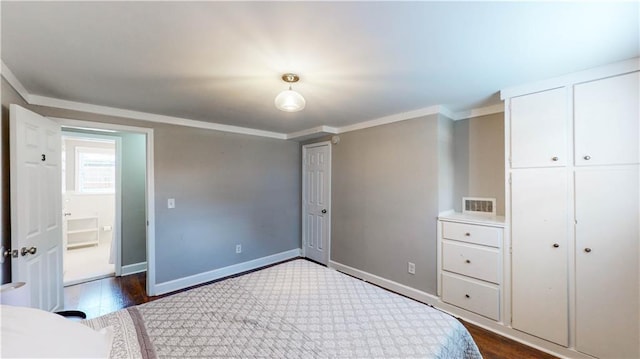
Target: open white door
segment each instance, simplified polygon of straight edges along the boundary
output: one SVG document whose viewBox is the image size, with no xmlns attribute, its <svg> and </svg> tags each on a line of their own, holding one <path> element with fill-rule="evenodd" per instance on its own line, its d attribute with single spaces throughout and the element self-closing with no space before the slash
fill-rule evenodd
<svg viewBox="0 0 640 359">
<path fill-rule="evenodd" d="M 62 309 L 63 305 L 62 261 L 61 192 L 61 153 L 60 144 L 61 132 L 60 125 L 35 113 L 13 104 L 10 107 L 10 174 L 11 196 L 11 243 L 14 254 L 12 258 L 12 282 L 26 282 L 31 289 L 31 306 L 50 311 Z"/>
<path fill-rule="evenodd" d="M 330 242 L 331 220 L 330 210 L 331 192 L 331 144 L 326 142 L 303 146 L 303 255 L 308 258 L 320 263 L 327 265 L 330 257 Z"/>
</svg>

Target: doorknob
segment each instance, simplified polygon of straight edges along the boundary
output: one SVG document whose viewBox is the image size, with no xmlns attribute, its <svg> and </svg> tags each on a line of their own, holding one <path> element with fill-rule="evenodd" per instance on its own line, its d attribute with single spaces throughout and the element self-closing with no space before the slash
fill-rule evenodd
<svg viewBox="0 0 640 359">
<path fill-rule="evenodd" d="M 325 210 L 324 208 L 321 212 L 321 213 L 326 214 L 327 212 L 326 208 Z"/>
<path fill-rule="evenodd" d="M 26 256 L 28 254 L 32 254 L 32 255 L 36 254 L 37 250 L 37 248 L 35 247 L 30 247 L 28 250 L 26 247 L 22 247 L 21 250 L 21 254 L 22 256 Z"/>
</svg>

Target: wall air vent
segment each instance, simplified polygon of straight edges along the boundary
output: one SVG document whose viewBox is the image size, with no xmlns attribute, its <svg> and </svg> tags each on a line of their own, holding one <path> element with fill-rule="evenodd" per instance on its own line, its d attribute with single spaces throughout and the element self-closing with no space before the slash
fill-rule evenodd
<svg viewBox="0 0 640 359">
<path fill-rule="evenodd" d="M 496 216 L 496 199 L 494 198 L 463 197 L 462 202 L 462 213 L 490 216 Z"/>
</svg>

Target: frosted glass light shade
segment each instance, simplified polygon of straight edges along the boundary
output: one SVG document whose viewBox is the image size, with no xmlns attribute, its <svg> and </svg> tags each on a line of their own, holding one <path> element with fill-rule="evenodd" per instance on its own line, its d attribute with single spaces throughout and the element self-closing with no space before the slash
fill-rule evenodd
<svg viewBox="0 0 640 359">
<path fill-rule="evenodd" d="M 295 112 L 300 111 L 305 108 L 306 102 L 303 96 L 296 92 L 292 90 L 285 90 L 278 95 L 275 99 L 275 106 L 280 110 L 287 112 Z"/>
</svg>

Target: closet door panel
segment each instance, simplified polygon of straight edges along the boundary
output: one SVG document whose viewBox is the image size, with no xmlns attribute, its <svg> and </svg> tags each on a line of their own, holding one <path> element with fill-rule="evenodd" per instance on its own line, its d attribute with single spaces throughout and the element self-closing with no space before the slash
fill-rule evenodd
<svg viewBox="0 0 640 359">
<path fill-rule="evenodd" d="M 564 166 L 568 163 L 567 144 L 568 131 L 567 102 L 566 88 L 560 88 L 512 98 L 510 104 L 511 150 L 511 168 L 552 167 Z"/>
<path fill-rule="evenodd" d="M 639 210 L 639 166 L 630 166 L 626 168 L 610 169 L 585 169 L 575 173 L 576 194 L 576 347 L 579 351 L 601 358 L 640 358 L 640 327 L 639 228 L 640 215 Z"/>
<path fill-rule="evenodd" d="M 579 166 L 617 164 L 631 164 L 638 163 L 640 158 L 640 146 L 639 142 L 640 124 L 640 106 L 639 102 L 640 94 L 640 72 L 627 74 L 576 85 L 574 89 L 575 143 L 575 164 Z"/>
<path fill-rule="evenodd" d="M 568 218 L 569 214 L 568 199 L 570 178 L 566 169 L 536 169 L 512 171 L 511 199 L 512 263 L 512 326 L 517 329 L 564 346 L 568 346 L 568 273 L 567 256 Z"/>
</svg>

